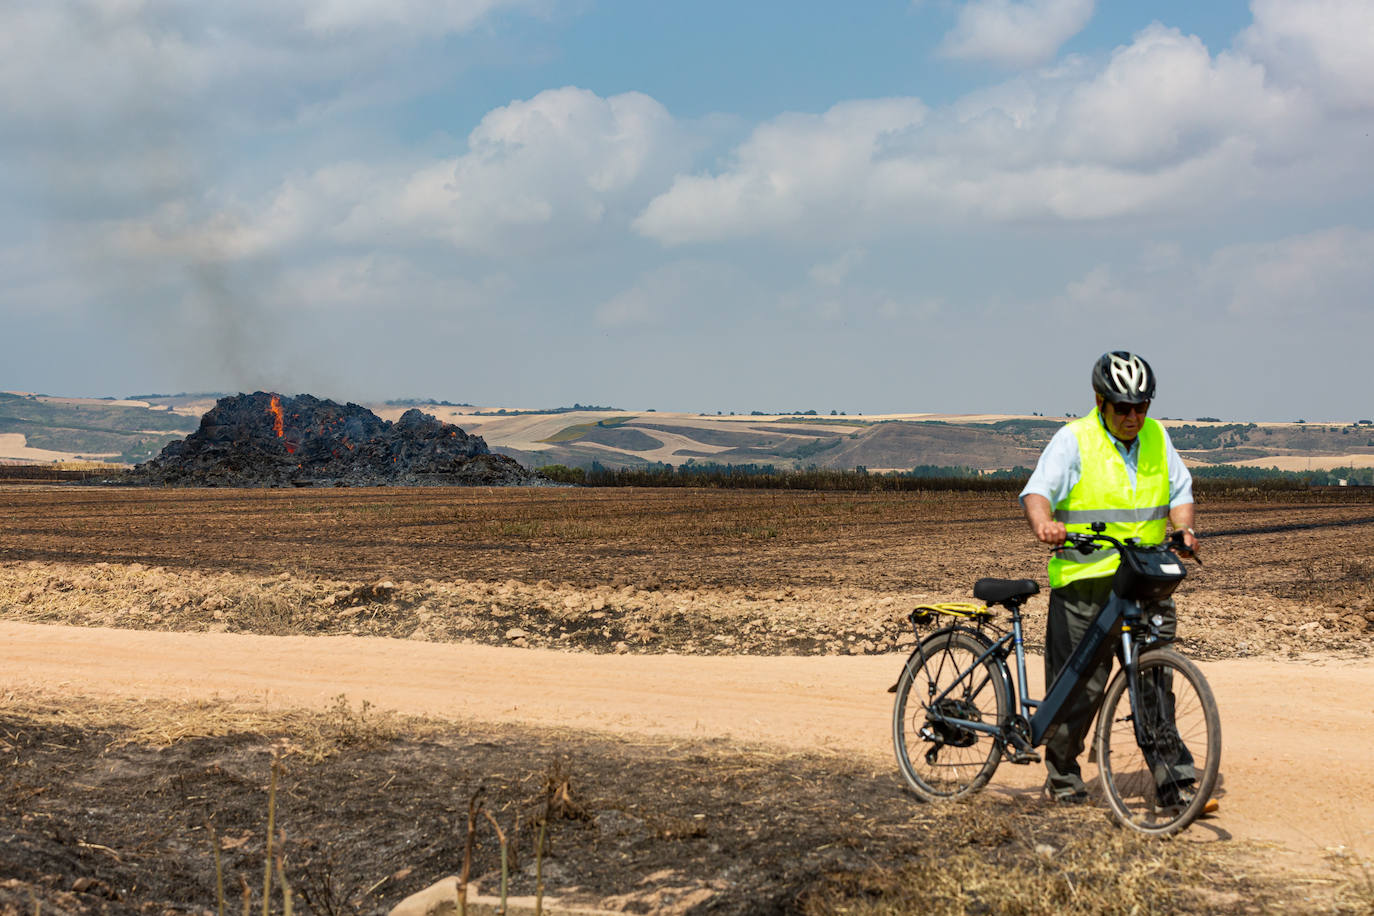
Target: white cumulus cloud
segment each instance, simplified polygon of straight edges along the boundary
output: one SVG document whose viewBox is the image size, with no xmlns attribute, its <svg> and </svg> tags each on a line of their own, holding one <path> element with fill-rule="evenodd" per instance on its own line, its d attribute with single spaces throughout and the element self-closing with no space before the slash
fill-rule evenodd
<svg viewBox="0 0 1374 916">
<path fill-rule="evenodd" d="M 784 115 L 760 125 L 716 174 L 681 175 L 645 208 L 634 228 L 666 245 L 762 236 L 785 237 L 806 234 L 852 243 L 904 228 L 979 225 L 1004 222 L 1211 218 L 1239 204 L 1256 201 L 1331 200 L 1348 195 L 1351 182 L 1362 188 L 1368 170 L 1357 154 L 1359 138 L 1374 126 L 1371 112 L 1350 112 L 1362 70 L 1352 63 L 1339 82 L 1279 78 L 1284 66 L 1242 48 L 1213 53 L 1196 37 L 1155 23 L 1096 66 L 1075 58 L 1052 70 L 1022 76 L 932 111 L 915 98 L 841 103 L 822 115 Z M 1274 34 L 1285 18 L 1274 14 L 1258 20 L 1255 34 Z M 1328 48 L 1330 35 L 1311 46 Z"/>
<path fill-rule="evenodd" d="M 1281 85 L 1306 89 L 1325 102 L 1339 108 L 1374 110 L 1374 4 L 1366 0 L 1251 0 L 1254 23 L 1243 32 L 1237 43 L 1241 51 L 1264 66 L 1270 78 Z"/>
<path fill-rule="evenodd" d="M 120 250 L 140 256 L 176 256 L 215 261 L 258 257 L 321 243 L 391 250 L 437 240 L 458 250 L 496 256 L 523 256 L 586 245 L 591 231 L 621 231 L 644 204 L 685 163 L 691 144 L 669 113 L 657 101 L 637 92 L 602 98 L 587 90 L 566 86 L 490 111 L 470 134 L 463 154 L 428 162 L 340 162 L 322 166 L 307 175 L 289 177 L 270 190 L 245 197 L 180 198 L 116 224 L 113 234 Z"/>
<path fill-rule="evenodd" d="M 1051 61 L 1062 45 L 1085 27 L 1094 12 L 1095 0 L 970 0 L 960 9 L 956 24 L 941 42 L 940 53 L 951 58 L 989 61 L 1015 67 L 1030 67 Z"/>
<path fill-rule="evenodd" d="M 653 200 L 633 224 L 640 233 L 670 244 L 752 234 L 786 233 L 806 221 L 822 221 L 829 215 L 846 217 L 882 203 L 865 197 L 871 189 L 850 179 L 874 167 L 885 142 L 896 133 L 921 124 L 929 109 L 917 99 L 887 99 L 840 103 L 821 115 L 784 115 L 757 128 L 735 154 L 733 166 L 720 176 L 678 176 L 668 190 Z"/>
<path fill-rule="evenodd" d="M 586 227 L 623 224 L 684 162 L 688 144 L 671 115 L 653 98 L 634 92 L 603 98 L 585 89 L 569 87 L 547 91 L 489 112 L 469 136 L 467 153 L 423 167 L 393 186 L 385 184 L 359 204 L 339 228 L 340 236 L 358 240 L 375 239 L 389 231 L 440 239 L 458 248 L 493 253 L 521 254 L 553 244 L 575 244 Z"/>
</svg>

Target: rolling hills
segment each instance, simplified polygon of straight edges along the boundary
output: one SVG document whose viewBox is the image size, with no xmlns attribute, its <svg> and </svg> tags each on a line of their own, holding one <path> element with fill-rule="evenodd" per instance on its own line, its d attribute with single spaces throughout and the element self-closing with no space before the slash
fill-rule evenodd
<svg viewBox="0 0 1374 916">
<path fill-rule="evenodd" d="M 1039 452 L 1066 418 L 988 415 L 964 416 L 922 413 L 859 416 L 800 414 L 715 415 L 577 407 L 548 410 L 519 410 L 409 401 L 367 405 L 382 419 L 395 421 L 412 406 L 485 439 L 494 453 L 507 455 L 528 467 L 554 465 L 610 468 L 694 464 L 769 465 L 779 468 L 906 470 L 922 467 L 959 467 L 982 471 L 1033 466 Z M 0 462 L 44 464 L 82 459 L 119 464 L 135 464 L 156 455 L 166 444 L 191 434 L 217 395 L 148 396 L 121 400 L 62 398 L 11 392 L 0 394 Z M 1290 470 L 1374 466 L 1374 424 L 1364 420 L 1316 423 L 1242 423 L 1208 420 L 1163 420 L 1185 460 L 1195 465 L 1275 466 Z"/>
</svg>

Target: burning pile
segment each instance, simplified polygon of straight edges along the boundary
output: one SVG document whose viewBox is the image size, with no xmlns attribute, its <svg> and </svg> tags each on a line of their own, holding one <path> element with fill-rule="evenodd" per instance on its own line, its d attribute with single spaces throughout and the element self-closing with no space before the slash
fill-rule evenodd
<svg viewBox="0 0 1374 916">
<path fill-rule="evenodd" d="M 392 424 L 355 403 L 342 405 L 303 394 L 293 398 L 265 392 L 223 398 L 202 417 L 199 429 L 187 438 L 167 445 L 159 456 L 134 468 L 127 477 L 133 483 L 182 486 L 225 486 L 526 485 L 543 480 L 508 457 L 491 453 L 482 437 L 468 435 L 461 429 L 412 408 Z"/>
</svg>

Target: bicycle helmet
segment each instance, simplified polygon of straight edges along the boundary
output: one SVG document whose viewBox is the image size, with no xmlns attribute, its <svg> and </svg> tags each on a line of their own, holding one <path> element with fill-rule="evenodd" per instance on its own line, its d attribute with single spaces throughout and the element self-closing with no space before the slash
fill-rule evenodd
<svg viewBox="0 0 1374 916">
<path fill-rule="evenodd" d="M 1155 376 L 1148 363 L 1138 355 L 1125 351 L 1113 351 L 1102 354 L 1095 364 L 1092 373 L 1093 390 L 1112 403 L 1136 404 L 1153 399 L 1155 392 Z"/>
</svg>

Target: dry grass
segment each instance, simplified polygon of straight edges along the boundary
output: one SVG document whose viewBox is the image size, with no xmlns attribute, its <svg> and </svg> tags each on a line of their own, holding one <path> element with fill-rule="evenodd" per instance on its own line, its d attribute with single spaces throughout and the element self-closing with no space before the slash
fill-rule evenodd
<svg viewBox="0 0 1374 916">
<path fill-rule="evenodd" d="M 908 863 L 831 876 L 804 897 L 801 910 L 809 916 L 894 916 L 917 913 L 938 916 L 984 913 L 1042 916 L 1113 914 L 1238 913 L 1300 912 L 1316 914 L 1374 914 L 1374 872 L 1369 861 L 1343 851 L 1329 862 L 1330 870 L 1296 873 L 1279 871 L 1261 846 L 1150 839 L 1116 829 L 1069 828 L 1058 835 L 1069 839 L 1061 845 L 1027 840 L 1026 824 L 1012 812 L 972 809 L 963 817 L 961 834 L 938 836 L 940 842 Z M 995 843 L 999 835 L 1010 842 Z"/>
<path fill-rule="evenodd" d="M 259 735 L 279 743 L 287 753 L 315 763 L 343 752 L 381 747 L 405 734 L 415 738 L 434 731 L 438 724 L 374 708 L 366 700 L 355 708 L 343 693 L 336 697 L 332 705 L 323 710 L 296 709 L 274 710 L 248 704 L 206 699 L 181 703 L 112 698 L 96 701 L 67 696 L 60 704 L 53 704 L 45 694 L 13 692 L 0 697 L 0 713 L 21 718 L 38 726 L 56 726 L 75 730 L 105 732 L 112 736 L 110 747 L 138 745 L 164 749 L 185 741 L 245 734 Z M 15 750 L 4 734 L 0 734 L 0 754 Z"/>
<path fill-rule="evenodd" d="M 280 748 L 287 762 L 285 876 L 317 901 L 336 900 L 340 913 L 387 889 L 389 902 L 459 868 L 464 857 L 463 803 L 482 791 L 512 840 L 510 878 L 533 894 L 542 867 L 538 826 L 555 798 L 554 881 L 581 884 L 586 902 L 615 899 L 672 912 L 671 899 L 706 901 L 720 912 L 749 913 L 761 905 L 811 914 L 986 913 L 1028 914 L 1277 912 L 1370 913 L 1374 903 L 1371 863 L 1350 851 L 1333 850 L 1326 873 L 1297 874 L 1278 871 L 1261 848 L 1239 843 L 1149 840 L 1115 829 L 1098 808 L 1054 809 L 1031 798 L 987 795 L 947 807 L 915 804 L 890 774 L 868 773 L 841 760 L 704 744 L 625 743 L 588 736 L 505 728 L 472 733 L 452 725 L 381 715 L 340 698 L 330 710 L 278 712 L 220 703 L 46 701 L 41 695 L 0 697 L 0 754 L 19 765 L 8 772 L 12 802 L 47 819 L 66 809 L 80 819 L 97 810 L 109 823 L 87 842 L 116 846 L 129 877 L 163 880 L 162 845 L 192 843 L 202 870 L 178 879 L 213 888 L 215 843 L 202 831 L 206 820 L 181 813 L 180 791 L 205 800 L 234 859 L 226 874 L 262 872 L 268 752 Z M 500 876 L 499 837 L 480 830 L 482 888 L 494 891 Z M 174 822 L 188 833 L 162 837 Z M 381 898 L 361 911 L 385 912 Z M 442 855 L 422 854 L 439 843 Z"/>
</svg>

